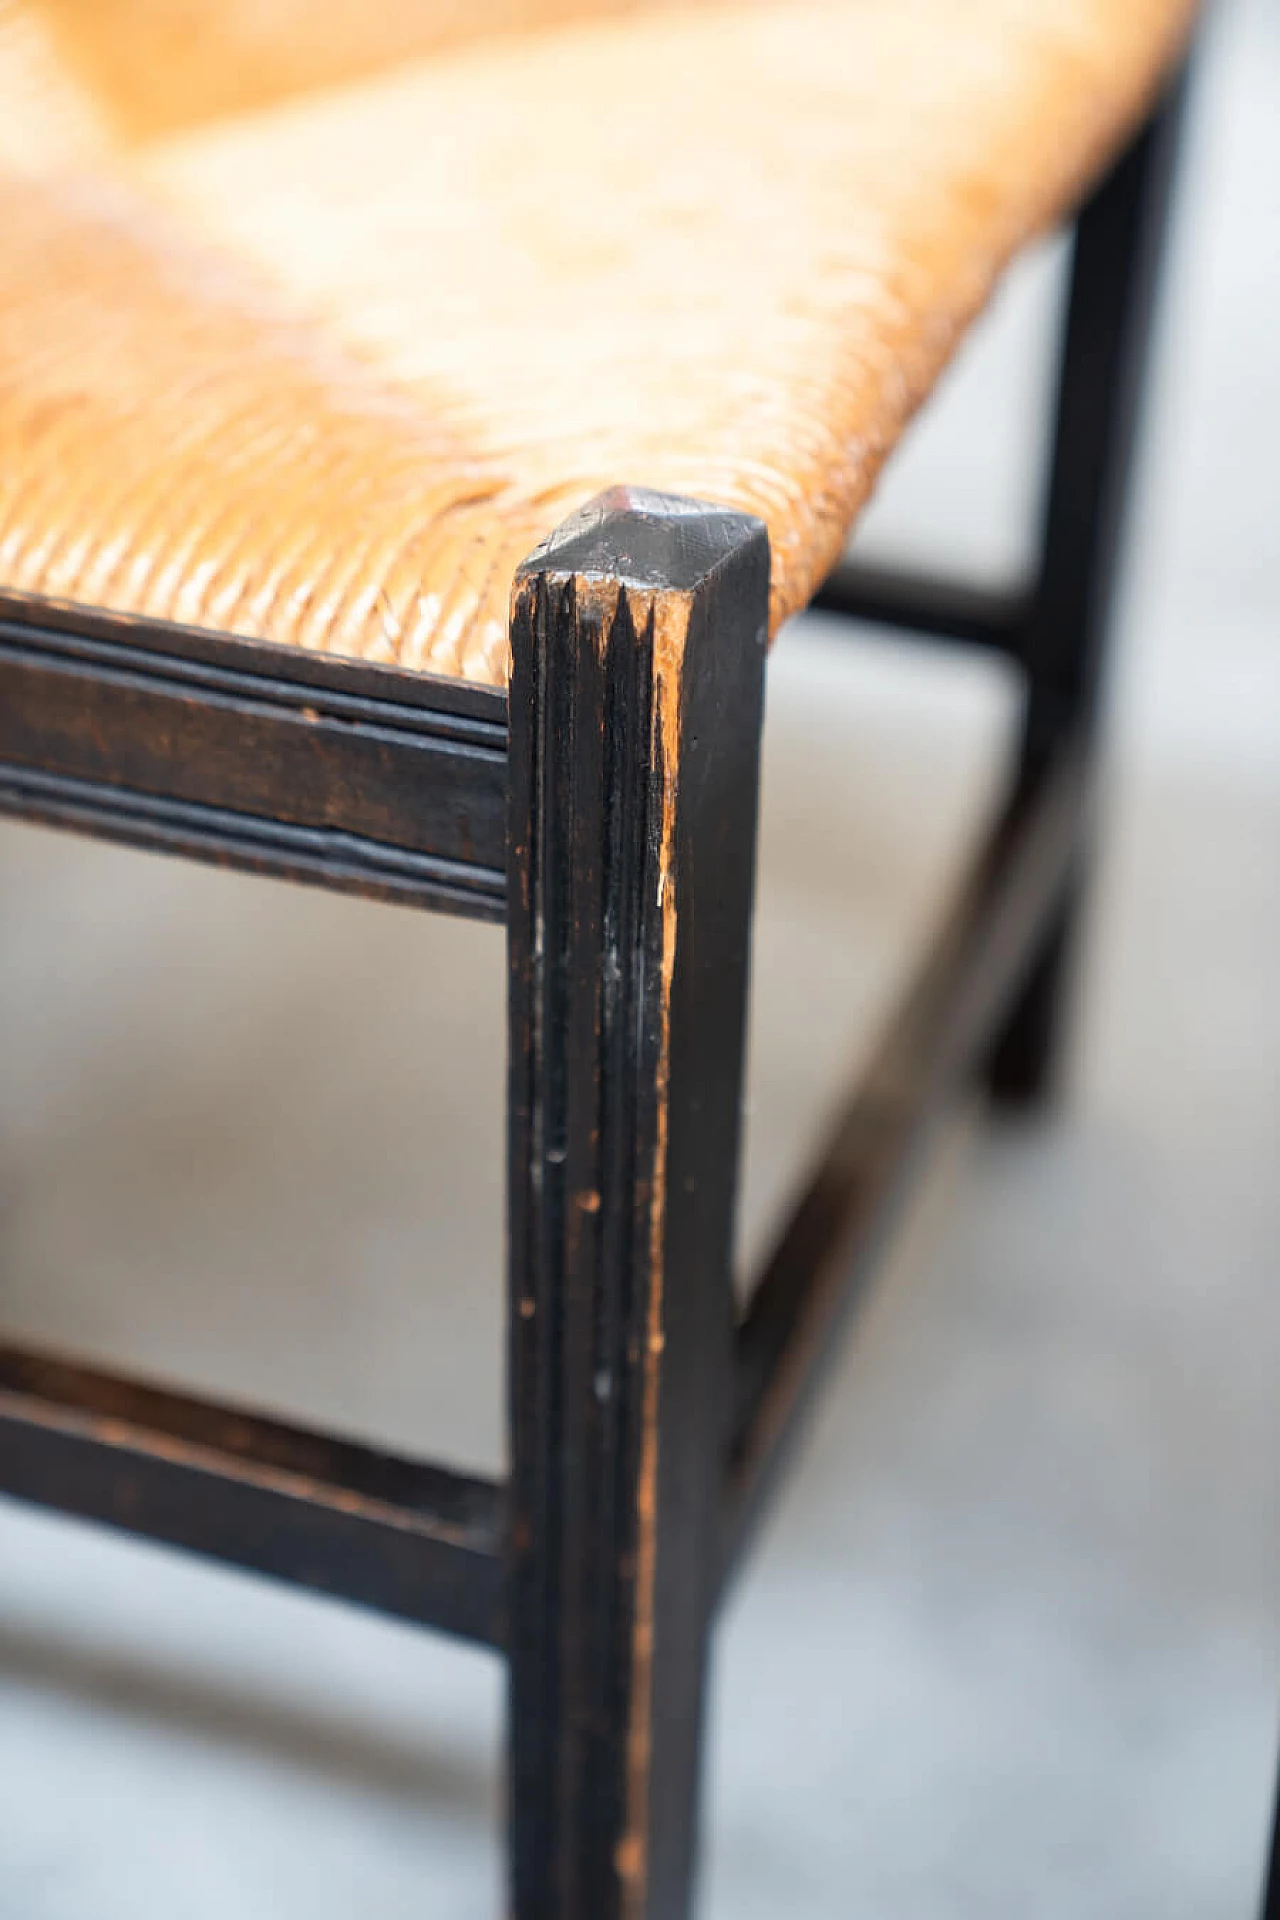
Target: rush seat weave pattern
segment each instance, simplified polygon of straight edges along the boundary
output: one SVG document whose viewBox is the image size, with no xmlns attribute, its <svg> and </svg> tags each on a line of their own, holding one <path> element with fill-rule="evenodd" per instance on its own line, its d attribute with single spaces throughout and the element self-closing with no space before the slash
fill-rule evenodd
<svg viewBox="0 0 1280 1920">
<path fill-rule="evenodd" d="M 773 625 L 803 605 L 835 558 L 884 460 L 1013 253 L 1068 206 L 1135 121 L 1186 38 L 1191 0 L 838 0 L 688 7 L 353 0 L 0 0 L 0 587 L 485 682 L 506 678 L 508 588 L 520 559 L 584 498 L 619 481 L 724 503 L 763 516 L 773 539 Z"/>
</svg>

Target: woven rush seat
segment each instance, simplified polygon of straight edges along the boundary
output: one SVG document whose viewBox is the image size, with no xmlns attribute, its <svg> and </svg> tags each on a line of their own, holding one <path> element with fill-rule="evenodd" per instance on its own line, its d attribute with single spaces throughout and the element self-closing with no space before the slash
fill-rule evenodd
<svg viewBox="0 0 1280 1920">
<path fill-rule="evenodd" d="M 0 13 L 0 588 L 485 683 L 506 680 L 509 584 L 522 557 L 587 497 L 619 481 L 757 513 L 772 536 L 772 627 L 804 605 L 836 558 L 884 460 L 1013 253 L 1072 203 L 1134 125 L 1183 46 L 1189 0 L 880 0 L 670 9 L 434 0 L 255 6 L 252 0 L 9 0 Z"/>
</svg>

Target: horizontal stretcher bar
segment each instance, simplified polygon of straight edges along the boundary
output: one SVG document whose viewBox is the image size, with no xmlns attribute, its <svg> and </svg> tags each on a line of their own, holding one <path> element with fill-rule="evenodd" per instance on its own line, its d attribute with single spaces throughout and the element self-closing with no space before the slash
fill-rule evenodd
<svg viewBox="0 0 1280 1920">
<path fill-rule="evenodd" d="M 494 1647 L 502 1644 L 502 1494 L 492 1483 L 5 1346 L 0 1349 L 0 1492 L 190 1550 Z"/>
<path fill-rule="evenodd" d="M 868 1284 L 929 1126 L 962 1076 L 980 1060 L 1010 995 L 1025 975 L 1069 877 L 1087 821 L 1089 793 L 1084 755 L 1068 743 L 1032 787 L 1015 792 L 981 851 L 944 929 L 873 1061 L 832 1131 L 825 1153 L 752 1291 L 737 1333 L 734 1412 L 724 1530 L 724 1571 L 737 1561 L 829 1355 L 842 1314 Z"/>
</svg>

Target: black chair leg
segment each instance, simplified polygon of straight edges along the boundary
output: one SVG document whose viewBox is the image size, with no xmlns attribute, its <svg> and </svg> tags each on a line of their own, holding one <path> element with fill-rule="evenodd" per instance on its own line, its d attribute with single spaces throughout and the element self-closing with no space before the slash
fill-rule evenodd
<svg viewBox="0 0 1280 1920">
<path fill-rule="evenodd" d="M 1055 746 L 1072 737 L 1093 756 L 1139 407 L 1150 351 L 1153 319 L 1186 86 L 1184 73 L 1077 217 L 1059 376 L 1040 564 L 1018 650 L 1026 675 L 1026 704 L 1019 777 L 1025 783 L 1038 781 Z M 1075 872 L 1041 950 L 987 1060 L 986 1085 L 997 1102 L 1024 1109 L 1047 1100 L 1057 1081 L 1055 1057 L 1062 1046 L 1072 958 L 1087 880 L 1087 859 Z"/>
<path fill-rule="evenodd" d="M 1280 1786 L 1278 1784 L 1267 1873 L 1263 1896 L 1261 1920 L 1280 1920 Z"/>
<path fill-rule="evenodd" d="M 1078 863 L 1044 932 L 1042 943 L 986 1065 L 986 1085 L 993 1102 L 1011 1112 L 1036 1110 L 1052 1103 L 1058 1091 L 1057 1078 L 1065 1058 L 1064 1035 L 1069 1030 L 1077 944 L 1088 884 L 1087 867 Z"/>
<path fill-rule="evenodd" d="M 760 523 L 692 503 L 616 490 L 566 526 L 521 569 L 512 624 L 510 873 L 510 1295 L 511 1492 L 509 1581 L 511 1910 L 516 1920 L 687 1920 L 694 1862 L 701 1720 L 718 1565 L 729 1423 L 733 1325 L 731 1264 L 768 590 L 768 541 Z"/>
</svg>

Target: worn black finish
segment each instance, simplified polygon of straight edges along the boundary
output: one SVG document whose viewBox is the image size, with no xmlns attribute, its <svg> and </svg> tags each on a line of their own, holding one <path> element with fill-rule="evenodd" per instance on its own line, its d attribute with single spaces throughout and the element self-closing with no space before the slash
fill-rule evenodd
<svg viewBox="0 0 1280 1920">
<path fill-rule="evenodd" d="M 444 683 L 141 622 L 56 610 L 74 629 L 52 628 L 53 608 L 9 602 L 0 621 L 0 809 L 141 844 L 393 899 L 500 919 L 505 899 L 506 699 Z"/>
<path fill-rule="evenodd" d="M 173 1544 L 492 1646 L 501 1643 L 501 1491 L 488 1483 L 261 1418 L 0 1346 L 0 1492 Z"/>
<path fill-rule="evenodd" d="M 1020 643 L 1028 690 L 1022 756 L 1023 776 L 1033 781 L 1064 735 L 1091 736 L 1096 729 L 1133 460 L 1186 93 L 1185 74 L 1082 210 L 1076 223 L 1039 570 Z M 1035 1104 L 1051 1091 L 1089 862 L 1085 848 L 1050 919 L 1025 983 L 993 1048 L 986 1073 L 994 1097 L 1010 1107 Z"/>
<path fill-rule="evenodd" d="M 706 1646 L 715 1587 L 721 1451 L 728 1416 L 732 1317 L 731 1261 L 768 586 L 768 542 L 759 523 L 668 498 L 620 491 L 604 497 L 532 558 L 517 579 L 512 630 L 510 1244 L 512 1483 L 511 1587 L 513 1902 L 518 1920 L 676 1920 L 688 1911 Z"/>
</svg>

